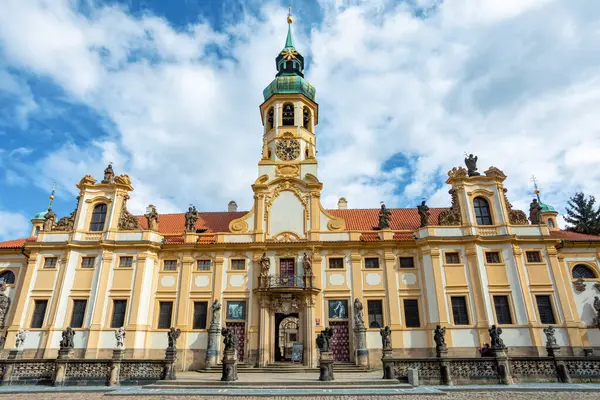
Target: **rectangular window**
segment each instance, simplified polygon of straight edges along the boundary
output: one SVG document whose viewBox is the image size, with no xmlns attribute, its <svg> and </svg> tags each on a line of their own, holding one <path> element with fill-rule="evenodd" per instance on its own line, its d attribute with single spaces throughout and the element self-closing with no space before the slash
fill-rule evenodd
<svg viewBox="0 0 600 400">
<path fill-rule="evenodd" d="M 74 328 L 81 328 L 83 325 L 85 313 L 87 302 L 87 300 L 74 300 L 73 305 L 72 315 L 70 327 Z"/>
<path fill-rule="evenodd" d="M 173 302 L 159 302 L 159 310 L 158 329 L 168 329 L 171 327 Z"/>
<path fill-rule="evenodd" d="M 552 306 L 551 300 L 549 295 L 536 295 L 536 301 L 540 318 L 541 324 L 555 324 L 556 322 Z"/>
<path fill-rule="evenodd" d="M 379 258 L 373 257 L 371 258 L 365 258 L 365 268 L 371 269 L 375 269 L 379 268 Z"/>
<path fill-rule="evenodd" d="M 344 267 L 343 258 L 341 257 L 337 257 L 333 258 L 329 258 L 329 268 L 332 269 L 343 269 Z"/>
<path fill-rule="evenodd" d="M 537 263 L 541 262 L 541 255 L 539 251 L 526 251 L 526 256 L 527 262 L 532 263 Z"/>
<path fill-rule="evenodd" d="M 31 328 L 42 328 L 43 325 L 48 301 L 46 300 L 34 300 L 34 310 L 31 323 Z"/>
<path fill-rule="evenodd" d="M 209 271 L 211 266 L 211 260 L 207 259 L 197 260 L 197 270 L 200 271 Z"/>
<path fill-rule="evenodd" d="M 501 263 L 500 257 L 500 253 L 498 252 L 487 252 L 485 253 L 486 257 L 486 262 L 491 264 L 500 263 Z"/>
<path fill-rule="evenodd" d="M 414 268 L 414 258 L 412 257 L 400 257 L 400 268 Z"/>
<path fill-rule="evenodd" d="M 56 257 L 46 257 L 44 260 L 44 264 L 43 268 L 56 268 L 58 258 Z"/>
<path fill-rule="evenodd" d="M 165 260 L 164 263 L 164 271 L 176 271 L 177 269 L 177 260 Z"/>
<path fill-rule="evenodd" d="M 234 270 L 244 270 L 246 269 L 245 264 L 245 259 L 235 259 L 231 260 L 231 269 Z"/>
<path fill-rule="evenodd" d="M 382 300 L 368 300 L 367 303 L 368 314 L 369 328 L 383 328 L 383 315 Z"/>
<path fill-rule="evenodd" d="M 445 260 L 446 264 L 458 264 L 460 263 L 460 259 L 459 254 L 458 252 L 448 252 L 450 253 L 445 253 Z"/>
<path fill-rule="evenodd" d="M 404 299 L 403 302 L 405 315 L 406 327 L 413 328 L 420 328 L 420 319 L 418 303 L 418 299 Z"/>
<path fill-rule="evenodd" d="M 113 312 L 111 322 L 111 328 L 119 328 L 124 326 L 126 310 L 127 302 L 126 300 L 113 300 Z"/>
<path fill-rule="evenodd" d="M 83 257 L 82 259 L 81 268 L 94 268 L 95 261 L 95 257 Z"/>
<path fill-rule="evenodd" d="M 206 329 L 207 319 L 207 312 L 208 302 L 194 302 L 194 310 L 193 329 Z"/>
<path fill-rule="evenodd" d="M 121 256 L 119 259 L 119 267 L 124 268 L 128 268 L 133 266 L 133 257 L 131 256 Z"/>
<path fill-rule="evenodd" d="M 452 296 L 451 299 L 453 318 L 455 325 L 468 325 L 469 323 L 468 313 L 467 306 L 466 298 L 463 296 Z"/>
<path fill-rule="evenodd" d="M 497 322 L 499 325 L 506 324 L 512 324 L 512 319 L 511 312 L 509 304 L 508 296 L 494 296 L 494 303 L 496 315 Z"/>
</svg>

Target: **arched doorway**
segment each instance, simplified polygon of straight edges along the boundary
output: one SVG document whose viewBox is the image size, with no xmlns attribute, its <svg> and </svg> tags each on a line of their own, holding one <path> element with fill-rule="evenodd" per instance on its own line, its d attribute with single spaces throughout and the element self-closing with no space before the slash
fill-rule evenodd
<svg viewBox="0 0 600 400">
<path fill-rule="evenodd" d="M 275 361 L 292 361 L 292 354 L 293 344 L 299 341 L 299 318 L 298 313 L 292 313 L 288 314 L 276 313 L 275 316 Z"/>
</svg>

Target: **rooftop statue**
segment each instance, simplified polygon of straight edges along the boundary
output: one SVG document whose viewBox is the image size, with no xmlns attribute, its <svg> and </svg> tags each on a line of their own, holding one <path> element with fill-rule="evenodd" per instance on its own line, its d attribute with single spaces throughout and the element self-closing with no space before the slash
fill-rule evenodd
<svg viewBox="0 0 600 400">
<path fill-rule="evenodd" d="M 386 208 L 385 204 L 382 204 L 379 212 L 378 221 L 378 229 L 382 230 L 383 229 L 388 229 L 390 228 L 391 216 L 391 212 L 390 210 Z"/>
<path fill-rule="evenodd" d="M 429 212 L 429 208 L 426 204 L 426 200 L 423 200 L 421 204 L 422 205 L 417 206 L 418 211 L 420 218 L 420 227 L 424 227 L 429 225 L 429 217 L 430 213 Z"/>
<path fill-rule="evenodd" d="M 110 163 L 104 171 L 104 179 L 100 182 L 103 184 L 113 184 L 115 179 L 115 175 L 112 167 L 112 163 Z"/>
<path fill-rule="evenodd" d="M 469 177 L 475 176 L 479 176 L 480 174 L 481 173 L 477 172 L 477 168 L 476 163 L 477 165 L 478 158 L 477 156 L 473 156 L 473 154 L 471 154 L 467 157 L 466 157 L 464 161 L 467 167 L 467 172 Z"/>
<path fill-rule="evenodd" d="M 541 223 L 541 210 L 542 208 L 540 204 L 537 199 L 538 198 L 534 198 L 530 204 L 529 215 L 529 219 L 532 225 L 536 225 Z"/>
<path fill-rule="evenodd" d="M 196 230 L 196 223 L 198 219 L 198 214 L 196 209 L 195 206 L 190 206 L 188 210 L 189 211 L 185 213 L 185 231 L 188 232 L 195 232 Z"/>
</svg>

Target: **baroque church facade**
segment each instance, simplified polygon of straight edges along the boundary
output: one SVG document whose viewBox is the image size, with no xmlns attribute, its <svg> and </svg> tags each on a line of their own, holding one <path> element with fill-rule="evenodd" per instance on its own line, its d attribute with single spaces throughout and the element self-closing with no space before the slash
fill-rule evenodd
<svg viewBox="0 0 600 400">
<path fill-rule="evenodd" d="M 192 208 L 182 214 L 161 214 L 151 205 L 143 217 L 130 214 L 126 205 L 133 191 L 131 180 L 107 167 L 100 182 L 88 174 L 80 180 L 76 209 L 71 214 L 58 220 L 51 208 L 33 217 L 31 237 L 0 242 L 0 327 L 6 351 L 14 346 L 17 333 L 27 331 L 23 345 L 24 358 L 48 358 L 57 356 L 62 331 L 70 326 L 74 331 L 75 355 L 86 358 L 109 358 L 115 345 L 115 330 L 124 327 L 126 356 L 140 358 L 161 358 L 167 345 L 167 333 L 172 326 L 182 332 L 178 342 L 178 367 L 184 371 L 216 364 L 221 353 L 218 329 L 226 326 L 237 335 L 237 358 L 250 366 L 265 366 L 277 361 L 294 361 L 313 368 L 318 364 L 315 336 L 327 326 L 333 330 L 332 351 L 336 361 L 374 367 L 381 364 L 381 328 L 390 327 L 393 355 L 423 357 L 435 355 L 433 332 L 437 324 L 445 328 L 449 355 L 474 357 L 489 339 L 488 328 L 494 324 L 502 328 L 504 341 L 512 355 L 545 355 L 543 328 L 555 326 L 557 341 L 566 354 L 580 355 L 585 348 L 600 348 L 600 300 L 593 302 L 600 294 L 600 237 L 559 230 L 556 211 L 536 198 L 528 215 L 512 208 L 504 189 L 505 173 L 493 166 L 479 174 L 474 156 L 465 160 L 467 168 L 457 167 L 448 172 L 450 207 L 433 209 L 424 204 L 408 209 L 348 209 L 346 199 L 340 198 L 337 209 L 325 209 L 320 201 L 323 184 L 319 179 L 316 129 L 319 113 L 314 89 L 304 78 L 304 58 L 295 48 L 289 28 L 285 46 L 276 59 L 277 75 L 264 91 L 264 102 L 260 107 L 264 131 L 257 180 L 251 185 L 255 202 L 248 212 L 240 212 L 233 201 L 224 212 L 202 212 Z"/>
</svg>

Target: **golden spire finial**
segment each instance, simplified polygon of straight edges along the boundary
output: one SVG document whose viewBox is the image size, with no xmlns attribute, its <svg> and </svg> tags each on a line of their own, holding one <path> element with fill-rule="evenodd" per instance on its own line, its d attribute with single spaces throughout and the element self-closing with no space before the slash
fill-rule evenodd
<svg viewBox="0 0 600 400">
<path fill-rule="evenodd" d="M 292 24 L 293 20 L 291 12 L 292 7 L 290 6 L 289 5 L 288 10 L 287 23 L 290 24 Z"/>
<path fill-rule="evenodd" d="M 49 204 L 48 209 L 51 209 L 52 207 L 52 203 L 55 197 L 54 197 L 56 185 L 56 182 L 54 182 L 52 188 L 51 193 L 49 197 Z"/>
</svg>

